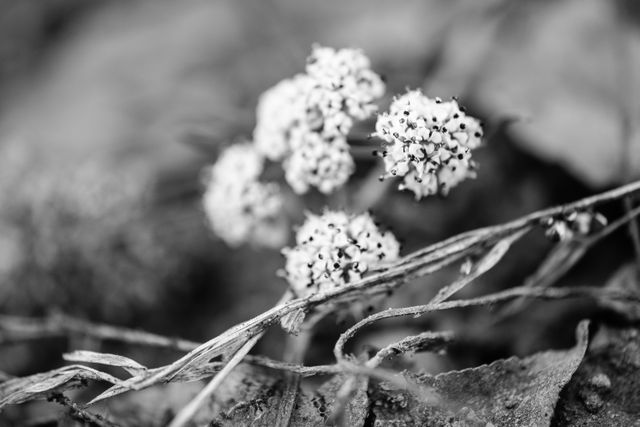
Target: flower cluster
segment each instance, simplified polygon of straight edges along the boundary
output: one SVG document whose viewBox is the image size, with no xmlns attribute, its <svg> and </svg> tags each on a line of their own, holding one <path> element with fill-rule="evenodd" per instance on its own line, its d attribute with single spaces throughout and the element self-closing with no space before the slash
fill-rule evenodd
<svg viewBox="0 0 640 427">
<path fill-rule="evenodd" d="M 359 120 L 365 119 L 375 112 L 376 108 L 373 102 L 384 94 L 384 84 L 380 76 L 370 69 L 370 61 L 361 51 L 353 49 L 344 49 L 336 50 L 332 48 L 316 46 L 307 60 L 306 70 L 308 75 L 315 79 L 322 88 L 331 90 L 343 103 L 347 114 Z"/>
<path fill-rule="evenodd" d="M 256 108 L 257 122 L 253 137 L 257 150 L 272 161 L 279 161 L 288 155 L 290 148 L 290 142 L 296 129 L 305 123 L 306 98 L 314 82 L 306 75 L 300 74 L 292 78 L 283 80 L 262 94 Z"/>
<path fill-rule="evenodd" d="M 204 208 L 213 231 L 230 246 L 237 246 L 246 242 L 271 247 L 280 247 L 285 241 L 287 236 L 285 223 L 281 216 L 283 201 L 279 186 L 274 183 L 263 183 L 258 180 L 263 168 L 264 160 L 252 144 L 244 143 L 230 146 L 221 153 L 216 163 L 208 170 L 207 187 L 204 196 Z"/>
<path fill-rule="evenodd" d="M 444 101 L 438 98 L 432 99 L 424 95 L 416 89 L 394 99 L 388 112 L 379 115 L 374 135 L 384 140 L 382 152 L 375 152 L 383 158 L 386 172 L 382 179 L 396 176 L 404 178 L 398 189 L 414 191 L 416 199 L 435 194 L 447 194 L 449 190 L 465 179 L 475 177 L 475 164 L 471 158 L 471 151 L 480 145 L 482 134 L 481 124 L 477 119 L 467 116 L 455 99 Z"/>
<path fill-rule="evenodd" d="M 285 275 L 292 289 L 300 296 L 326 291 L 361 279 L 364 273 L 377 264 L 397 259 L 399 255 L 399 243 L 390 231 L 380 231 L 369 214 L 353 215 L 335 211 L 327 211 L 321 216 L 310 214 L 297 233 L 295 247 L 282 249 L 286 258 Z"/>
<path fill-rule="evenodd" d="M 371 70 L 369 60 L 361 51 L 354 49 L 336 49 L 325 47 L 315 46 L 307 61 L 306 73 L 280 82 L 262 95 L 257 106 L 257 123 L 254 132 L 254 139 L 257 149 L 270 160 L 283 161 L 287 181 L 297 193 L 305 193 L 312 185 L 324 193 L 329 193 L 343 185 L 354 170 L 346 138 L 355 120 L 365 119 L 376 111 L 376 106 L 372 103 L 384 93 L 384 84 L 381 78 Z M 327 159 L 339 160 L 333 165 L 327 168 Z"/>
<path fill-rule="evenodd" d="M 290 156 L 284 161 L 285 177 L 295 192 L 299 194 L 307 193 L 310 186 L 317 187 L 320 192 L 329 194 L 346 182 L 354 169 L 354 162 L 346 142 L 340 138 L 324 140 L 317 134 L 307 134 L 305 138 L 304 145 L 301 149 L 293 150 Z"/>
</svg>

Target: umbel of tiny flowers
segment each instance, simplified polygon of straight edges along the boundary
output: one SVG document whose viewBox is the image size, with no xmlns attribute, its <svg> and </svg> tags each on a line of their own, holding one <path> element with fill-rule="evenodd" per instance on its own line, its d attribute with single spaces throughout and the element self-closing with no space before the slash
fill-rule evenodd
<svg viewBox="0 0 640 427">
<path fill-rule="evenodd" d="M 229 245 L 235 247 L 245 243 L 270 247 L 281 247 L 286 241 L 288 235 L 286 222 L 282 214 L 283 200 L 280 188 L 277 183 L 265 183 L 258 181 L 264 165 L 264 159 L 249 142 L 230 146 L 222 151 L 216 163 L 207 170 L 206 189 L 203 199 L 204 208 L 212 230 Z"/>
<path fill-rule="evenodd" d="M 378 116 L 374 135 L 383 140 L 382 150 L 373 153 L 383 158 L 386 173 L 380 178 L 404 177 L 399 189 L 413 191 L 417 200 L 429 195 L 438 194 L 446 195 L 451 189 L 467 178 L 475 177 L 476 165 L 472 159 L 472 151 L 480 145 L 482 134 L 481 123 L 476 119 L 466 115 L 455 99 L 444 101 L 439 98 L 430 99 L 419 90 L 414 90 L 395 98 L 388 111 Z"/>
<path fill-rule="evenodd" d="M 346 137 L 356 120 L 364 120 L 376 111 L 374 101 L 384 94 L 384 84 L 379 76 L 371 70 L 369 60 L 359 49 L 337 49 L 315 46 L 307 60 L 306 73 L 282 81 L 264 93 L 258 102 L 256 127 L 254 131 L 254 140 L 258 151 L 271 160 L 282 161 L 286 180 L 299 195 L 314 187 L 326 194 L 344 185 L 354 170 L 354 162 L 350 155 Z"/>
<path fill-rule="evenodd" d="M 298 230 L 296 236 L 296 245 L 291 248 L 286 248 L 282 251 L 286 259 L 284 274 L 291 288 L 297 296 L 302 297 L 340 287 L 361 279 L 367 271 L 383 262 L 396 260 L 399 255 L 400 245 L 391 232 L 380 230 L 369 214 L 352 215 L 344 212 L 327 210 L 321 215 L 308 214 L 305 222 Z"/>
</svg>

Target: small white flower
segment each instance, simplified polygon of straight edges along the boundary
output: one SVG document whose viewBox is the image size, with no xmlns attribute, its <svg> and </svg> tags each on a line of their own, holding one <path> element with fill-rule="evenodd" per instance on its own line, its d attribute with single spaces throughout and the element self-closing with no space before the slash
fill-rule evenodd
<svg viewBox="0 0 640 427">
<path fill-rule="evenodd" d="M 379 115 L 374 135 L 384 140 L 385 144 L 380 154 L 384 161 L 386 172 L 383 178 L 396 176 L 405 178 L 398 188 L 413 191 L 417 199 L 437 193 L 445 194 L 463 180 L 475 177 L 475 165 L 471 158 L 471 151 L 480 145 L 482 134 L 480 122 L 476 119 L 466 115 L 455 100 L 445 102 L 437 98 L 431 99 L 422 94 L 419 90 L 410 91 L 394 100 L 390 107 L 389 112 Z"/>
<path fill-rule="evenodd" d="M 321 292 L 359 280 L 371 268 L 384 261 L 392 261 L 398 258 L 400 246 L 391 232 L 380 231 L 369 214 L 353 215 L 335 211 L 327 211 L 321 216 L 309 214 L 305 223 L 299 228 L 296 238 L 296 246 L 282 250 L 286 258 L 285 271 L 286 277 L 292 289 L 300 296 Z"/>
<path fill-rule="evenodd" d="M 285 221 L 282 216 L 283 201 L 279 186 L 274 183 L 263 183 L 258 180 L 263 168 L 263 160 L 251 144 L 237 144 L 229 147 L 222 152 L 217 162 L 209 169 L 207 187 L 203 198 L 204 208 L 213 232 L 231 246 L 238 246 L 247 243 L 271 247 L 280 247 L 286 240 L 287 234 Z"/>
<path fill-rule="evenodd" d="M 349 147 L 344 137 L 336 137 L 328 141 L 323 140 L 318 134 L 311 133 L 297 139 L 295 148 L 283 164 L 285 172 L 285 178 L 295 192 L 299 194 L 306 193 L 311 186 L 317 187 L 320 192 L 328 194 L 345 184 L 355 167 L 353 159 L 349 152 Z"/>
</svg>

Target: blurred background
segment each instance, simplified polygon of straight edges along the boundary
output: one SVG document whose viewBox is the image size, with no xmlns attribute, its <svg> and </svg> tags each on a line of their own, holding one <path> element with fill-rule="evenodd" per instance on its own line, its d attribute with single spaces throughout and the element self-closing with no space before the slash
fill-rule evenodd
<svg viewBox="0 0 640 427">
<path fill-rule="evenodd" d="M 475 155 L 480 167 L 477 179 L 463 183 L 445 199 L 431 198 L 416 204 L 411 194 L 390 191 L 373 213 L 405 241 L 405 253 L 466 230 L 507 221 L 536 209 L 582 197 L 640 177 L 640 102 L 640 3 L 629 1 L 571 0 L 488 0 L 326 1 L 272 0 L 238 1 L 2 0 L 0 4 L 0 314 L 42 317 L 60 312 L 81 318 L 202 341 L 271 307 L 287 287 L 274 273 L 284 264 L 278 250 L 246 247 L 232 250 L 209 231 L 201 204 L 201 168 L 215 160 L 219 147 L 252 135 L 257 97 L 270 86 L 303 70 L 312 44 L 362 48 L 389 86 L 380 108 L 385 111 L 393 95 L 418 86 L 429 96 L 458 97 L 472 115 L 485 120 L 487 143 Z M 474 365 L 510 355 L 570 345 L 578 319 L 610 315 L 586 301 L 534 302 L 507 322 L 491 324 L 491 310 L 469 310 L 383 323 L 354 344 L 379 345 L 427 328 L 456 330 L 462 337 L 448 356 L 420 356 L 413 361 L 418 368 L 433 372 Z M 0 370 L 11 375 L 26 375 L 63 365 L 61 352 L 78 348 L 125 354 L 153 367 L 177 358 L 178 353 L 82 339 L 50 339 L 0 344 Z M 469 296 L 520 284 L 536 267 L 553 245 L 538 231 L 516 246 L 499 267 L 464 292 Z M 602 286 L 634 257 L 626 232 L 618 232 L 594 249 L 558 284 Z M 452 270 L 406 285 L 388 303 L 391 307 L 425 302 L 456 273 Z M 332 318 L 319 328 L 307 363 L 327 363 L 338 331 Z M 44 417 L 53 405 L 35 404 L 9 410 L 6 422 Z M 284 334 L 273 330 L 255 350 L 280 359 Z M 377 165 L 373 158 L 360 158 L 353 186 Z M 302 201 L 314 209 L 336 202 L 312 193 Z M 609 216 L 621 215 L 623 206 L 610 205 L 602 212 Z M 363 135 L 374 129 L 372 120 L 354 131 Z M 181 391 L 174 400 L 188 400 L 189 393 Z M 170 389 L 158 391 L 170 402 Z"/>
</svg>

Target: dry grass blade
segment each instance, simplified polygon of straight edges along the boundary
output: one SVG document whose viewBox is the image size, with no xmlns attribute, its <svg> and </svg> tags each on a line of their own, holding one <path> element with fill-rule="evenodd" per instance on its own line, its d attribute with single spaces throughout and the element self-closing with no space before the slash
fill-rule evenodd
<svg viewBox="0 0 640 427">
<path fill-rule="evenodd" d="M 80 350 L 69 353 L 63 354 L 63 358 L 68 361 L 80 363 L 89 363 L 96 364 L 119 367 L 125 370 L 133 376 L 141 374 L 149 370 L 148 368 L 129 358 L 119 355 Z"/>
<path fill-rule="evenodd" d="M 523 286 L 544 288 L 552 286 L 578 262 L 585 255 L 587 251 L 597 243 L 617 230 L 633 219 L 640 215 L 640 207 L 634 209 L 596 233 L 585 238 L 571 240 L 555 246 L 533 274 L 526 279 Z M 520 299 L 512 302 L 506 305 L 496 314 L 495 322 L 503 320 L 519 312 L 526 306 L 524 300 Z"/>
<path fill-rule="evenodd" d="M 44 373 L 37 374 L 26 377 L 10 379 L 0 384 L 0 409 L 9 404 L 18 404 L 41 398 L 45 398 L 52 393 L 56 392 L 60 392 L 64 390 L 77 387 L 87 380 L 102 381 L 108 382 L 112 384 L 119 384 L 120 380 L 110 375 L 82 365 L 68 366 Z"/>
<path fill-rule="evenodd" d="M 258 334 L 245 343 L 234 355 L 227 363 L 213 378 L 207 385 L 192 401 L 179 412 L 169 425 L 169 427 L 180 427 L 185 425 L 189 422 L 204 403 L 215 391 L 226 378 L 231 371 L 237 366 L 260 338 L 263 334 Z"/>
<path fill-rule="evenodd" d="M 469 273 L 463 275 L 457 280 L 451 284 L 440 289 L 439 291 L 430 302 L 436 304 L 448 299 L 477 278 L 495 266 L 503 257 L 507 252 L 513 243 L 529 231 L 530 227 L 526 227 L 509 236 L 504 238 L 497 243 L 481 258 L 474 264 Z"/>
</svg>

